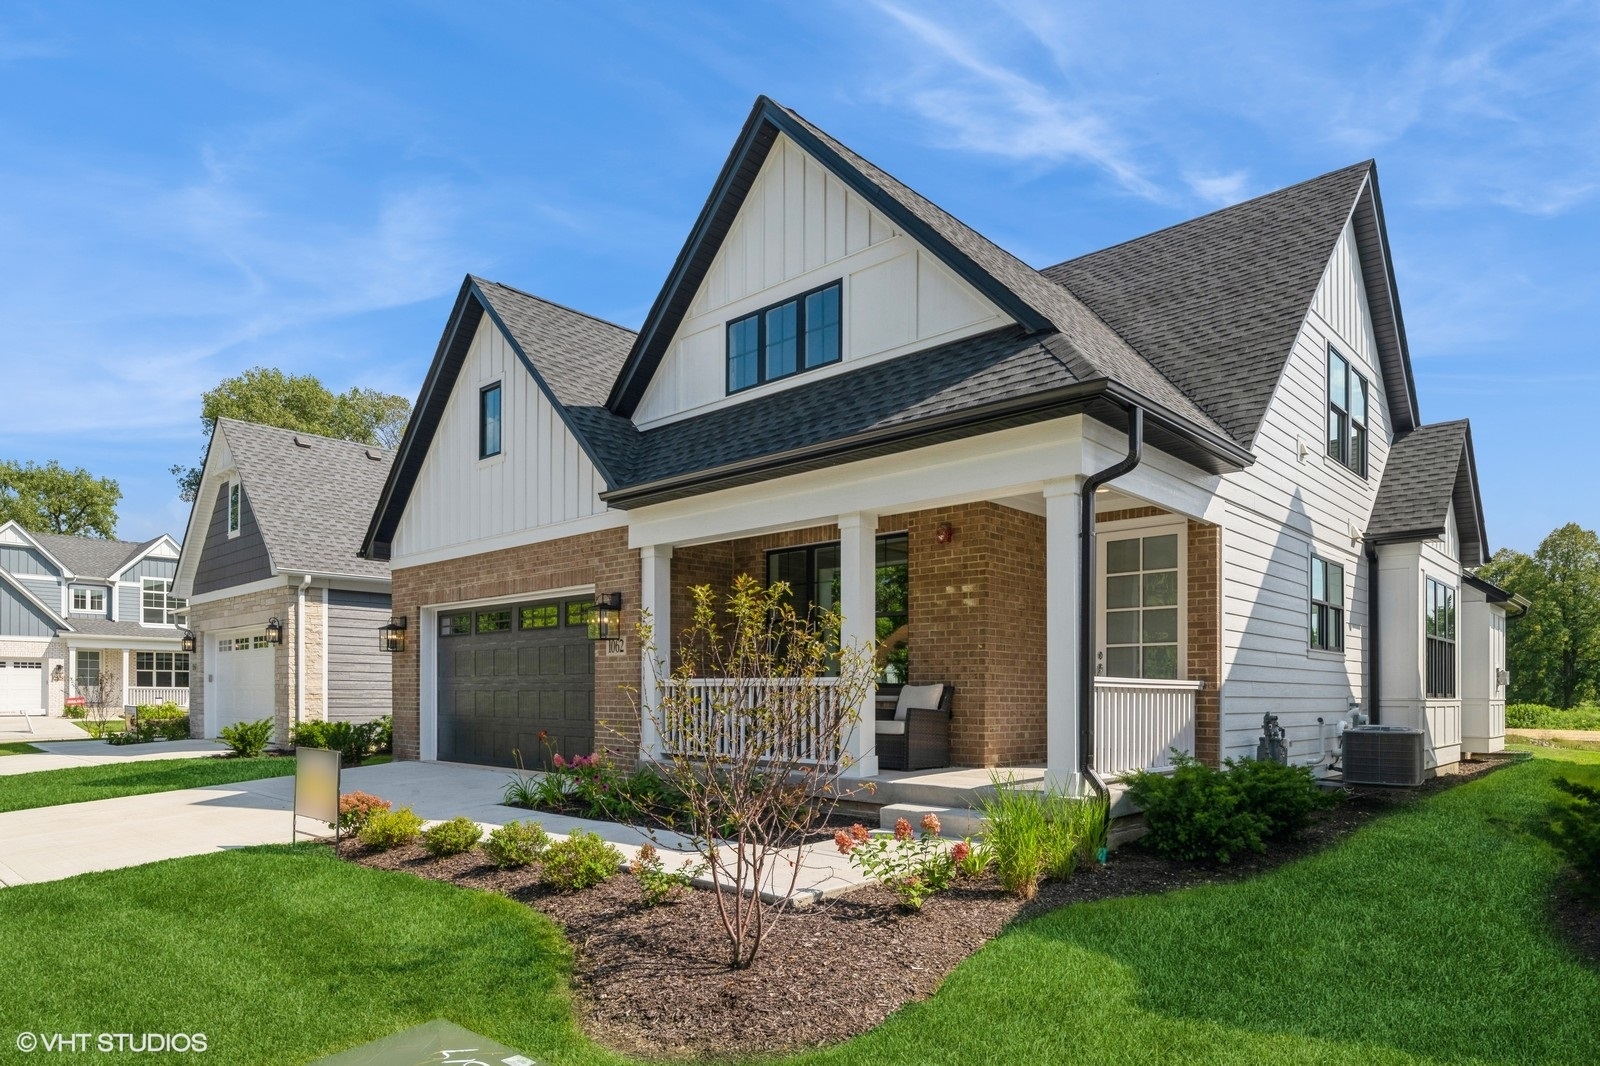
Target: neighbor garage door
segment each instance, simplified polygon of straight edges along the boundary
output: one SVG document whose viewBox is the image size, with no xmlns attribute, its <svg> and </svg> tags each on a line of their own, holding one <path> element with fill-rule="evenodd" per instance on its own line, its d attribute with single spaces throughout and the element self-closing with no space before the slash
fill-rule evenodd
<svg viewBox="0 0 1600 1066">
<path fill-rule="evenodd" d="M 232 724 L 273 718 L 275 707 L 274 671 L 274 647 L 268 643 L 260 629 L 220 637 L 210 672 L 215 680 L 211 691 L 215 708 L 207 714 L 209 735 L 216 736 L 222 728 Z"/>
<path fill-rule="evenodd" d="M 557 752 L 569 757 L 591 753 L 594 749 L 593 646 L 588 636 L 587 619 L 592 600 L 523 602 L 440 614 L 438 637 L 438 759 L 501 766 L 514 766 L 518 752 L 525 767 L 541 767 Z"/>
<path fill-rule="evenodd" d="M 0 714 L 44 714 L 44 674 L 42 660 L 35 659 L 27 660 L 5 659 L 0 661 Z"/>
</svg>

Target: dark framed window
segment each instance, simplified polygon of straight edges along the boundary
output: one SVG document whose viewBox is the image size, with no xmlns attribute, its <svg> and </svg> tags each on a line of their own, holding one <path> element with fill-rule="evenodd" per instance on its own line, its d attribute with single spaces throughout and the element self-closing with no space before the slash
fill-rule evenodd
<svg viewBox="0 0 1600 1066">
<path fill-rule="evenodd" d="M 560 609 L 558 604 L 551 603 L 520 608 L 520 628 L 526 630 L 558 627 L 560 623 Z"/>
<path fill-rule="evenodd" d="M 1327 454 L 1362 477 L 1367 477 L 1368 441 L 1369 384 L 1340 353 L 1330 346 L 1328 352 L 1327 407 L 1328 411 Z"/>
<path fill-rule="evenodd" d="M 842 351 L 841 283 L 836 281 L 727 323 L 727 393 L 732 393 L 840 361 Z"/>
<path fill-rule="evenodd" d="M 479 419 L 479 457 L 483 459 L 499 455 L 502 447 L 502 391 L 500 382 L 480 388 Z"/>
<path fill-rule="evenodd" d="M 1309 630 L 1309 646 L 1314 649 L 1329 651 L 1343 651 L 1345 626 L 1345 570 L 1343 566 L 1313 555 L 1311 559 Z"/>
<path fill-rule="evenodd" d="M 881 535 L 876 540 L 875 606 L 876 664 L 880 681 L 905 682 L 909 662 L 908 609 L 909 538 L 905 532 Z M 771 551 L 767 554 L 768 585 L 784 581 L 790 588 L 789 601 L 803 614 L 815 609 L 838 610 L 840 595 L 840 546 L 837 542 Z"/>
<path fill-rule="evenodd" d="M 1425 647 L 1426 697 L 1431 698 L 1455 698 L 1456 692 L 1456 589 L 1431 578 L 1427 578 L 1425 584 Z"/>
<path fill-rule="evenodd" d="M 472 633 L 472 615 L 469 611 L 460 613 L 446 614 L 440 614 L 440 636 L 447 637 L 465 635 Z"/>
<path fill-rule="evenodd" d="M 153 652 L 137 652 L 135 656 L 135 683 L 136 687 L 189 688 L 189 656 L 185 653 Z"/>
<path fill-rule="evenodd" d="M 508 609 L 487 611 L 478 611 L 476 617 L 476 632 L 481 634 L 507 631 L 512 628 L 512 611 Z"/>
<path fill-rule="evenodd" d="M 595 620 L 594 604 L 592 600 L 572 600 L 565 603 L 565 617 L 567 626 L 588 627 L 591 622 Z"/>
</svg>

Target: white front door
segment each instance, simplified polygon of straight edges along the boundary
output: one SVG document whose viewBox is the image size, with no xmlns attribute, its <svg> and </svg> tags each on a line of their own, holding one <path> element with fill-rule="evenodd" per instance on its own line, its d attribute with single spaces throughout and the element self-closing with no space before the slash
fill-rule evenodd
<svg viewBox="0 0 1600 1066">
<path fill-rule="evenodd" d="M 223 635 L 218 638 L 210 672 L 215 680 L 211 690 L 215 706 L 207 712 L 207 736 L 216 737 L 222 728 L 232 724 L 273 718 L 275 710 L 275 647 L 268 643 L 260 628 Z"/>
<path fill-rule="evenodd" d="M 25 714 L 36 715 L 45 713 L 44 677 L 43 662 L 38 659 L 23 660 L 3 659 L 0 663 L 0 714 Z"/>
</svg>

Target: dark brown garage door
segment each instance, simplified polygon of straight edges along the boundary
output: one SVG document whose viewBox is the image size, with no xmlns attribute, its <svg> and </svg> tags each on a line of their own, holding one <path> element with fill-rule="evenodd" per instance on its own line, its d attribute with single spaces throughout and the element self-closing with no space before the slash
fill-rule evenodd
<svg viewBox="0 0 1600 1066">
<path fill-rule="evenodd" d="M 546 767 L 553 752 L 572 757 L 594 751 L 593 648 L 586 625 L 592 601 L 585 599 L 509 604 L 440 614 L 438 642 L 438 759 L 499 766 L 516 766 L 517 751 L 527 768 Z"/>
</svg>

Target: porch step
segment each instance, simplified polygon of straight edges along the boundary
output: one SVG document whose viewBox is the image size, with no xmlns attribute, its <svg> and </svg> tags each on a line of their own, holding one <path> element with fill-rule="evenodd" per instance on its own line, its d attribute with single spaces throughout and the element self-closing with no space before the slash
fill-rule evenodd
<svg viewBox="0 0 1600 1066">
<path fill-rule="evenodd" d="M 982 836 L 983 817 L 980 811 L 964 807 L 948 807 L 908 803 L 896 803 L 883 806 L 879 811 L 880 828 L 892 831 L 898 819 L 905 818 L 912 826 L 914 831 L 920 832 L 921 820 L 929 813 L 935 814 L 940 820 L 942 837 L 957 839 Z"/>
</svg>

